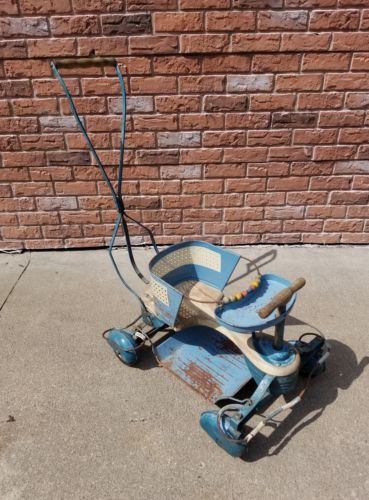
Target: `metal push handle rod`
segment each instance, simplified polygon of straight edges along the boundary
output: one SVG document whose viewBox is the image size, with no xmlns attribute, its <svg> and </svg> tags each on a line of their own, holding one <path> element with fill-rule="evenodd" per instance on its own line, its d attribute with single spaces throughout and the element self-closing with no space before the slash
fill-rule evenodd
<svg viewBox="0 0 369 500">
<path fill-rule="evenodd" d="M 112 184 L 98 155 L 95 149 L 79 116 L 77 111 L 72 97 L 66 84 L 64 80 L 61 76 L 57 68 L 57 63 L 51 62 L 51 67 L 53 71 L 55 76 L 58 80 L 67 98 L 73 115 L 76 121 L 77 125 L 81 131 L 94 158 L 101 172 L 103 177 L 107 184 L 117 206 L 116 194 Z M 68 59 L 63 61 L 69 61 Z"/>
<path fill-rule="evenodd" d="M 120 152 L 118 174 L 118 190 L 117 195 L 120 200 L 122 199 L 123 171 L 124 147 L 125 138 L 126 118 L 126 111 L 127 107 L 126 98 L 126 91 L 123 76 L 118 65 L 114 59 L 115 63 L 115 67 L 117 75 L 119 80 L 121 92 L 122 100 L 122 124 L 121 129 Z M 157 253 L 159 252 L 157 246 L 154 235 L 150 229 L 130 216 L 124 212 L 122 220 L 122 224 L 125 217 L 131 220 L 146 231 L 148 234 L 155 251 Z"/>
<path fill-rule="evenodd" d="M 102 175 L 109 188 L 114 200 L 119 216 L 116 222 L 111 242 L 109 248 L 109 253 L 114 267 L 119 277 L 128 290 L 136 296 L 140 302 L 142 307 L 146 309 L 141 299 L 137 293 L 133 291 L 125 281 L 119 271 L 112 254 L 112 249 L 117 233 L 120 224 L 121 224 L 126 240 L 130 261 L 137 275 L 146 283 L 149 282 L 138 269 L 133 255 L 127 223 L 124 217 L 127 217 L 147 231 L 156 252 L 158 251 L 153 233 L 145 226 L 126 214 L 122 196 L 123 166 L 126 116 L 126 94 L 124 80 L 116 60 L 112 58 L 93 57 L 74 59 L 73 58 L 61 59 L 50 63 L 55 76 L 58 80 L 66 96 L 78 127 L 82 133 Z M 89 66 L 107 66 L 105 65 L 114 67 L 120 83 L 122 98 L 122 119 L 119 162 L 118 171 L 118 190 L 116 192 L 96 151 L 89 137 L 85 127 L 79 116 L 72 97 L 66 84 L 59 72 L 57 68 L 91 67 Z"/>
<path fill-rule="evenodd" d="M 111 261 L 116 273 L 123 284 L 138 300 L 141 306 L 141 310 L 147 314 L 147 310 L 145 305 L 141 298 L 130 286 L 124 279 L 114 258 L 112 253 L 114 244 L 117 234 L 120 225 L 123 219 L 122 213 L 119 213 L 118 217 L 115 224 L 113 233 L 109 247 L 109 250 L 108 250 Z"/>
</svg>

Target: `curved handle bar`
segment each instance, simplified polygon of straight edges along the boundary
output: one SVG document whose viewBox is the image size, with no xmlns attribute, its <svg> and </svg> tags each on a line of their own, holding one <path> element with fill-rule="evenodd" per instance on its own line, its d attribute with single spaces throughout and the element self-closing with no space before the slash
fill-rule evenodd
<svg viewBox="0 0 369 500">
<path fill-rule="evenodd" d="M 148 313 L 144 303 L 140 297 L 127 283 L 120 272 L 112 254 L 112 250 L 118 230 L 121 224 L 126 240 L 130 261 L 137 275 L 146 283 L 149 283 L 137 266 L 132 251 L 128 227 L 125 218 L 127 217 L 147 231 L 157 254 L 158 251 L 153 234 L 148 228 L 125 213 L 125 209 L 122 197 L 123 165 L 124 148 L 126 113 L 126 94 L 124 80 L 119 67 L 115 58 L 109 57 L 96 57 L 80 58 L 64 58 L 51 62 L 51 67 L 54 74 L 63 89 L 78 127 L 82 133 L 101 173 L 110 190 L 119 214 L 115 225 L 111 242 L 109 248 L 109 253 L 114 267 L 120 279 L 124 285 L 139 301 L 143 312 L 143 316 L 147 317 Z M 113 185 L 87 132 L 85 126 L 78 113 L 75 104 L 68 88 L 64 80 L 59 71 L 59 68 L 90 67 L 93 66 L 113 66 L 118 77 L 122 95 L 122 118 L 120 148 L 118 171 L 118 189 L 116 190 Z"/>
<path fill-rule="evenodd" d="M 116 59 L 112 57 L 85 57 L 81 58 L 68 58 L 58 59 L 53 62 L 57 68 L 76 68 L 80 67 L 101 66 L 111 66 L 116 67 L 117 63 Z"/>
<path fill-rule="evenodd" d="M 305 286 L 306 282 L 305 278 L 298 278 L 288 287 L 285 288 L 279 292 L 273 297 L 269 303 L 257 311 L 259 316 L 264 319 L 268 316 L 277 308 L 285 305 L 291 298 L 293 294 Z"/>
</svg>

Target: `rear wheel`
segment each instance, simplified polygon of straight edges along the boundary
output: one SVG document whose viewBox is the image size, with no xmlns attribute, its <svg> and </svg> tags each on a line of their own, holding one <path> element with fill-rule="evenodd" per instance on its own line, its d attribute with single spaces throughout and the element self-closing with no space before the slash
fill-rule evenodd
<svg viewBox="0 0 369 500">
<path fill-rule="evenodd" d="M 114 329 L 109 331 L 105 337 L 118 359 L 127 366 L 131 366 L 136 365 L 139 359 L 137 351 L 138 346 L 131 332 L 119 330 Z"/>
</svg>

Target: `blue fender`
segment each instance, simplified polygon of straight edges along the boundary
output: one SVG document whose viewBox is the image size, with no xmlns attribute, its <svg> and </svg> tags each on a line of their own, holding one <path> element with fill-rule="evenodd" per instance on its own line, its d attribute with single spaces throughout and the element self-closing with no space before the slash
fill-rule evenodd
<svg viewBox="0 0 369 500">
<path fill-rule="evenodd" d="M 200 417 L 200 425 L 215 442 L 228 453 L 234 457 L 240 457 L 246 452 L 247 448 L 246 444 L 241 442 L 236 442 L 229 440 L 237 438 L 236 436 L 232 436 L 227 432 L 225 428 L 227 424 L 227 420 L 230 417 L 224 416 L 222 418 L 222 424 L 225 434 L 229 434 L 229 439 L 220 431 L 217 424 L 217 411 L 207 411 L 202 413 Z"/>
<path fill-rule="evenodd" d="M 137 345 L 135 340 L 130 332 L 119 330 L 113 329 L 106 333 L 105 338 L 117 356 L 121 361 L 127 365 L 131 366 L 137 363 L 138 359 L 137 350 Z"/>
</svg>

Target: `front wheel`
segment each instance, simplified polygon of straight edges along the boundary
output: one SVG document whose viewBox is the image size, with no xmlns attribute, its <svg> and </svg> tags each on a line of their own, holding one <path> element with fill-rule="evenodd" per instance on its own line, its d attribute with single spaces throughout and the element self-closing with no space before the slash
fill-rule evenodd
<svg viewBox="0 0 369 500">
<path fill-rule="evenodd" d="M 240 439 L 235 439 L 229 434 L 225 428 L 227 425 L 229 418 L 228 416 L 223 416 L 221 423 L 222 429 L 219 428 L 217 420 L 218 420 L 218 412 L 212 411 L 206 411 L 201 414 L 200 419 L 200 424 L 203 429 L 215 442 L 219 446 L 232 456 L 235 457 L 241 457 L 247 452 L 247 445 Z"/>
</svg>

